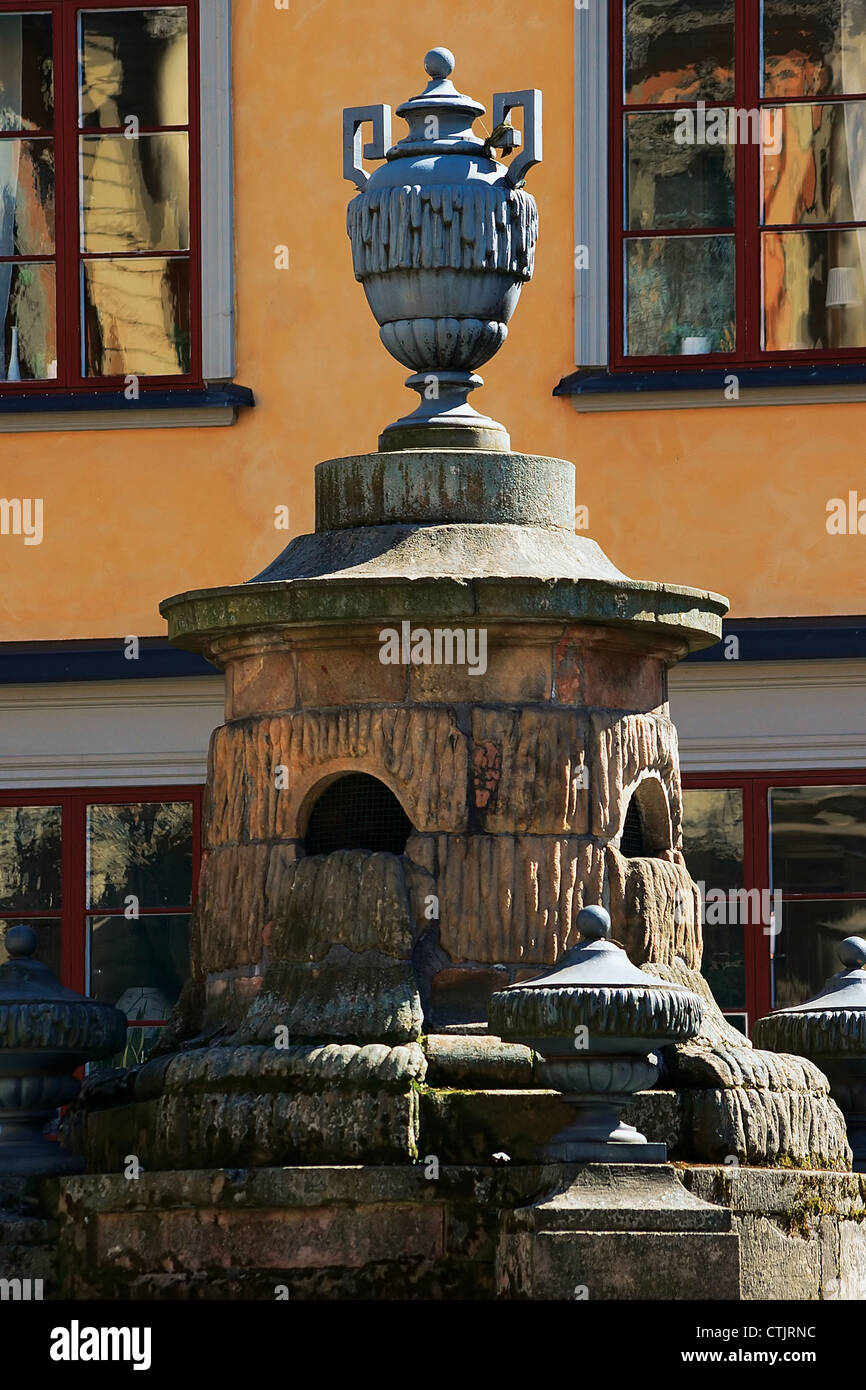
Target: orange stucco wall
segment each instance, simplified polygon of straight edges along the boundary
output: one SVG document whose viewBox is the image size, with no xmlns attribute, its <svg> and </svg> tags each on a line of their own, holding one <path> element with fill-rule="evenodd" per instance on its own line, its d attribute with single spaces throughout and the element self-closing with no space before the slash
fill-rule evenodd
<svg viewBox="0 0 866 1390">
<path fill-rule="evenodd" d="M 273 528 L 274 507 L 289 505 L 294 535 L 312 527 L 313 467 L 321 459 L 375 448 L 379 428 L 412 406 L 401 368 L 386 355 L 361 290 L 352 277 L 344 209 L 354 190 L 340 178 L 342 106 L 385 101 L 395 105 L 423 87 L 422 55 L 432 44 L 445 43 L 457 53 L 456 84 L 489 106 L 492 91 L 540 85 L 545 99 L 545 163 L 528 178 L 542 215 L 536 278 L 524 292 L 508 344 L 484 373 L 489 385 L 474 402 L 510 427 L 514 448 L 572 458 L 577 466 L 577 500 L 590 509 L 590 530 L 619 566 L 635 576 L 703 586 L 727 593 L 738 616 L 843 614 L 863 611 L 863 538 L 826 534 L 826 500 L 865 485 L 866 404 L 750 409 L 730 402 L 717 409 L 580 415 L 550 391 L 573 366 L 573 0 L 499 0 L 492 5 L 442 0 L 404 7 L 372 0 L 291 0 L 289 11 L 276 10 L 273 0 L 234 0 L 238 381 L 255 389 L 259 405 L 230 429 L 0 435 L 0 496 L 44 498 L 43 545 L 25 547 L 20 538 L 0 537 L 0 641 L 19 641 L 161 634 L 158 600 L 183 589 L 244 580 L 261 568 L 288 539 Z M 290 247 L 290 270 L 275 269 L 274 247 Z"/>
</svg>

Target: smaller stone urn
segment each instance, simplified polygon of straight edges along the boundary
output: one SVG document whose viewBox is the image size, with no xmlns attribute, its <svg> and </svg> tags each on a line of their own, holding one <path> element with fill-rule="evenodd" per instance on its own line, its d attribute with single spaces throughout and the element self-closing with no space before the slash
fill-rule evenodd
<svg viewBox="0 0 866 1390">
<path fill-rule="evenodd" d="M 83 1162 L 43 1137 L 43 1129 L 57 1108 L 75 1099 L 81 1087 L 73 1072 L 87 1061 L 109 1057 L 122 1049 L 126 1035 L 126 1016 L 109 1004 L 85 998 L 60 984 L 47 966 L 33 958 L 37 943 L 36 933 L 28 926 L 17 926 L 6 931 L 5 946 L 10 959 L 0 966 L 0 1177 L 63 1173 L 81 1170 Z"/>
<path fill-rule="evenodd" d="M 866 939 L 849 936 L 839 945 L 839 958 L 844 968 L 825 982 L 819 994 L 804 1003 L 771 1013 L 755 1023 L 752 1036 L 756 1046 L 771 1051 L 797 1054 L 815 1063 L 828 1077 L 832 1096 L 845 1116 L 849 1144 L 853 1153 L 853 1172 L 866 1172 Z"/>
<path fill-rule="evenodd" d="M 610 940 L 610 915 L 601 907 L 587 907 L 578 914 L 577 925 L 583 940 L 568 950 L 550 973 L 492 995 L 488 1026 L 498 1037 L 533 1048 L 545 1059 L 537 1074 L 542 1084 L 563 1092 L 563 1099 L 577 1109 L 574 1121 L 552 1139 L 544 1156 L 555 1162 L 660 1163 L 667 1161 L 666 1144 L 649 1142 L 639 1131 L 621 1121 L 619 1112 L 635 1093 L 652 1087 L 660 1076 L 655 1050 L 697 1036 L 702 1008 L 700 998 L 683 987 L 654 978 L 632 964 L 625 951 Z"/>
</svg>

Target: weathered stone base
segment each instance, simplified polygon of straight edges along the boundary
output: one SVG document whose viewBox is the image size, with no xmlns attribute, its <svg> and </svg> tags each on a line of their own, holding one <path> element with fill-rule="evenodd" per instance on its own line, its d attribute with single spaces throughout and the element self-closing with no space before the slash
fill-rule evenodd
<svg viewBox="0 0 866 1390">
<path fill-rule="evenodd" d="M 40 1180 L 31 1179 L 0 1179 L 0 1282 L 0 1302 L 11 1301 L 32 1302 L 57 1296 L 57 1224 L 47 1213 L 40 1199 Z"/>
<path fill-rule="evenodd" d="M 725 1168 L 683 1167 L 679 1174 L 689 1191 L 704 1200 L 722 1204 L 732 1211 L 734 1231 L 739 1235 L 741 1252 L 741 1298 L 748 1300 L 782 1299 L 793 1300 L 841 1299 L 858 1301 L 866 1297 L 866 1177 L 852 1174 Z"/>
<path fill-rule="evenodd" d="M 720 1299 L 737 1300 L 740 1295 L 739 1237 L 731 1232 L 731 1212 L 698 1199 L 684 1188 L 673 1167 L 590 1164 L 579 1170 L 571 1182 L 555 1193 L 504 1218 L 497 1254 L 497 1293 L 502 1298 L 563 1301 Z"/>
<path fill-rule="evenodd" d="M 260 1046 L 212 1048 L 157 1059 L 137 1072 L 84 1086 L 81 1103 L 72 1109 L 64 1125 L 64 1142 L 86 1158 L 89 1170 L 120 1171 L 129 1153 L 150 1169 L 208 1168 L 221 1165 L 265 1167 L 288 1163 L 412 1162 L 418 1154 L 418 1083 L 423 1080 L 427 1063 L 417 1043 L 393 1048 L 383 1044 L 294 1045 L 282 1050 Z"/>
<path fill-rule="evenodd" d="M 499 1297 L 598 1299 L 861 1299 L 866 1297 L 866 1185 L 853 1175 L 674 1167 L 614 1169 L 606 1165 L 448 1166 L 429 1161 L 412 1166 L 319 1167 L 191 1172 L 143 1172 L 136 1182 L 117 1175 L 71 1177 L 50 1184 L 59 1217 L 59 1284 L 50 1296 L 83 1299 L 266 1300 L 289 1299 L 491 1299 Z"/>
</svg>

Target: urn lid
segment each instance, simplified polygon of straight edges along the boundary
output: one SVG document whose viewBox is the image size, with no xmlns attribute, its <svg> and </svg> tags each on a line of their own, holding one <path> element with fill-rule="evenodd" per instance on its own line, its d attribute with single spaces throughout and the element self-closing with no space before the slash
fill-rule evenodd
<svg viewBox="0 0 866 1390">
<path fill-rule="evenodd" d="M 648 1049 L 693 1038 L 700 1029 L 702 1010 L 700 998 L 685 987 L 652 977 L 632 964 L 625 951 L 610 940 L 610 915 L 601 907 L 582 908 L 576 921 L 583 940 L 565 953 L 551 973 L 506 988 L 490 997 L 489 1024 L 492 1031 L 505 1039 L 524 1042 L 547 1057 L 574 1054 L 576 1026 L 588 1028 L 587 1050 L 592 1053 L 625 1053 L 639 1043 Z"/>
<path fill-rule="evenodd" d="M 83 1001 L 80 995 L 62 985 L 48 966 L 33 957 L 38 944 L 36 933 L 27 925 L 18 925 L 7 930 L 4 943 L 10 960 L 0 964 L 0 1005 Z"/>
<path fill-rule="evenodd" d="M 577 926 L 582 939 L 566 951 L 550 973 L 509 986 L 506 992 L 515 993 L 521 990 L 566 988 L 662 990 L 688 994 L 684 986 L 655 978 L 633 964 L 624 950 L 610 939 L 612 921 L 607 911 L 600 907 L 585 907 L 578 913 Z"/>
<path fill-rule="evenodd" d="M 472 124 L 477 117 L 484 114 L 485 106 L 470 97 L 459 93 L 450 79 L 455 67 L 455 57 L 446 47 L 436 47 L 426 54 L 424 66 L 430 80 L 424 91 L 397 107 L 397 114 L 405 118 L 410 127 L 409 134 L 386 153 L 388 161 L 419 154 L 454 153 L 480 154 L 485 142 L 473 133 Z"/>
<path fill-rule="evenodd" d="M 827 980 L 817 995 L 803 1003 L 777 1011 L 774 1017 L 803 1013 L 866 1010 L 866 940 L 852 935 L 840 943 L 838 954 L 844 969 Z"/>
</svg>

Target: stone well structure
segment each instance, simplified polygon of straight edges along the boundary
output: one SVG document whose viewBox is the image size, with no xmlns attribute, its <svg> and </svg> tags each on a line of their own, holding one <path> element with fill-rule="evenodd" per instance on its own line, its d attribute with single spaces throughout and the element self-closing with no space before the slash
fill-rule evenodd
<svg viewBox="0 0 866 1390">
<path fill-rule="evenodd" d="M 203 872 L 195 938 L 195 1017 L 200 1024 L 235 1023 L 259 985 L 267 931 L 296 882 L 313 808 L 324 791 L 351 772 L 375 778 L 397 798 L 410 824 L 400 853 L 411 905 L 413 950 L 426 1025 L 485 1021 L 489 992 L 521 971 L 552 963 L 572 941 L 575 916 L 583 904 L 602 903 L 610 908 L 616 933 L 636 959 L 700 966 L 701 941 L 697 895 L 681 854 L 681 798 L 676 737 L 667 706 L 667 671 L 686 651 L 717 639 L 724 602 L 710 594 L 625 579 L 591 541 L 573 534 L 573 466 L 561 460 L 444 451 L 363 456 L 321 464 L 317 470 L 317 533 L 294 541 L 259 579 L 243 587 L 182 596 L 163 605 L 174 642 L 205 653 L 227 672 L 227 718 L 211 745 Z M 409 629 L 486 635 L 486 672 L 475 674 L 467 664 L 382 664 L 382 633 L 403 633 Z"/>
<path fill-rule="evenodd" d="M 844 1123 L 818 1067 L 803 1058 L 759 1051 L 724 1021 L 701 974 L 700 901 L 683 859 L 678 748 L 667 700 L 667 671 L 688 652 L 719 640 L 726 600 L 701 590 L 630 579 L 574 527 L 574 468 L 569 461 L 512 453 L 503 427 L 468 408 L 476 370 L 499 346 L 534 257 L 536 217 L 521 176 L 540 158 L 540 94 L 500 93 L 495 116 L 523 108 L 530 149 L 508 168 L 491 156 L 518 143 L 505 121 L 488 141 L 471 130 L 479 108 L 450 84 L 451 54 L 428 54 L 428 89 L 403 107 L 411 135 L 390 149 L 385 107 L 347 112 L 347 172 L 361 188 L 348 217 L 355 265 L 390 352 L 412 367 L 422 407 L 383 432 L 379 452 L 326 461 L 316 468 L 316 523 L 249 583 L 179 594 L 162 605 L 173 642 L 204 655 L 226 673 L 226 716 L 210 747 L 201 884 L 193 923 L 191 977 L 159 1053 L 137 1069 L 90 1078 L 66 1125 L 66 1140 L 87 1157 L 90 1176 L 62 1183 L 58 1211 L 70 1290 L 85 1296 L 273 1297 L 275 1270 L 298 1297 L 376 1297 L 406 1288 L 415 1297 L 567 1297 L 583 1281 L 596 1297 L 786 1297 L 790 1262 L 808 1236 L 809 1259 L 798 1264 L 804 1296 L 863 1296 L 864 1189 L 850 1175 Z M 614 937 L 652 977 L 700 995 L 700 1027 L 665 1036 L 659 1084 L 630 1101 L 623 1118 L 675 1158 L 715 1164 L 701 1183 L 664 1164 L 538 1164 L 545 1145 L 572 1118 L 531 1045 L 499 1038 L 486 1026 L 491 995 L 550 968 L 574 942 L 582 907 L 606 908 Z M 731 1179 L 731 1161 L 786 1170 Z M 116 1176 L 132 1153 L 146 1170 L 135 1185 Z M 363 153 L 387 158 L 382 178 L 363 170 Z"/>
<path fill-rule="evenodd" d="M 497 95 L 494 116 L 523 109 L 528 147 L 509 167 L 493 159 L 493 145 L 513 151 L 518 139 L 506 121 L 487 142 L 473 133 L 480 106 L 453 88 L 453 55 L 436 49 L 427 55 L 428 87 L 400 109 L 410 135 L 388 149 L 389 108 L 361 108 L 345 113 L 346 173 L 360 188 L 347 217 L 355 267 L 389 352 L 416 370 L 408 384 L 423 394 L 420 408 L 382 433 L 379 452 L 329 460 L 316 468 L 316 524 L 250 583 L 178 595 L 161 605 L 173 643 L 203 654 L 226 673 L 226 719 L 211 744 L 200 892 L 193 930 L 192 975 L 170 1041 L 185 1051 L 136 1080 L 150 1099 L 162 1088 L 166 1154 L 180 1164 L 185 1148 L 230 1152 L 249 1113 L 260 1114 L 259 1153 L 310 1161 L 311 1124 L 327 1157 L 414 1156 L 421 1134 L 424 1087 L 433 1078 L 495 1088 L 532 1058 L 527 1048 L 503 1055 L 484 1030 L 491 993 L 552 965 L 573 942 L 579 909 L 601 904 L 631 959 L 701 992 L 707 1005 L 700 1037 L 671 1051 L 665 1074 L 677 1091 L 678 1152 L 718 1159 L 847 1162 L 843 1125 L 820 1073 L 807 1062 L 759 1054 L 722 1019 L 699 975 L 702 948 L 698 894 L 683 860 L 678 746 L 667 700 L 667 671 L 686 653 L 719 640 L 726 600 L 706 591 L 627 578 L 574 524 L 574 467 L 564 460 L 511 453 L 503 427 L 470 409 L 465 396 L 482 383 L 473 371 L 497 350 L 534 263 L 538 215 L 522 179 L 541 156 L 540 93 Z M 359 1104 L 351 1137 L 329 1128 L 327 1089 L 347 1088 Z M 460 1059 L 439 1040 L 463 1033 Z M 213 1110 L 225 1117 L 224 1139 L 214 1140 Z M 363 153 L 387 161 L 370 176 Z"/>
</svg>

